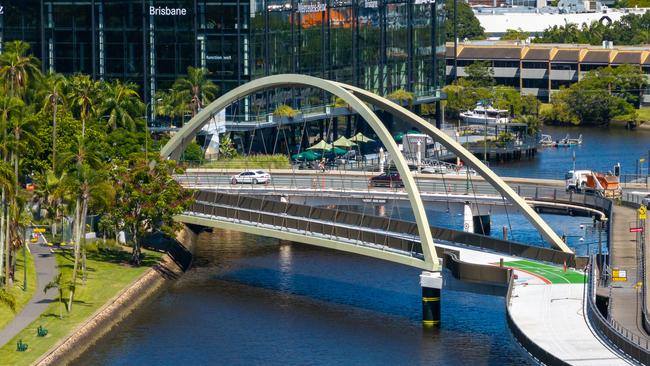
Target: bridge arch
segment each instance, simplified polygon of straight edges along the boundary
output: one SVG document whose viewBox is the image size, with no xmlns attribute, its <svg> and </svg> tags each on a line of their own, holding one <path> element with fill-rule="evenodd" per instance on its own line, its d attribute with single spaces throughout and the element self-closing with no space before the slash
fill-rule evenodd
<svg viewBox="0 0 650 366">
<path fill-rule="evenodd" d="M 352 93 L 335 82 L 305 75 L 291 74 L 282 74 L 257 79 L 242 85 L 226 93 L 211 103 L 196 115 L 178 131 L 162 149 L 161 153 L 162 159 L 169 159 L 178 160 L 187 146 L 201 129 L 211 118 L 215 114 L 241 98 L 265 89 L 296 86 L 317 88 L 330 93 L 343 100 L 368 123 L 394 159 L 395 165 L 401 176 L 414 214 L 422 247 L 424 263 L 418 267 L 433 271 L 439 271 L 440 267 L 424 206 L 414 179 L 410 173 L 407 163 L 390 133 L 377 116 L 367 105 Z"/>
<path fill-rule="evenodd" d="M 409 110 L 387 99 L 357 87 L 337 82 L 339 86 L 351 92 L 363 101 L 388 112 L 398 118 L 413 124 L 449 150 L 453 152 L 478 173 L 500 193 L 518 207 L 523 214 L 552 246 L 567 253 L 572 252 L 566 244 L 540 216 L 537 212 L 528 205 L 524 199 L 520 196 L 497 175 L 469 151 L 449 136 L 428 122 Z"/>
<path fill-rule="evenodd" d="M 511 201 L 554 248 L 570 253 L 570 249 L 537 213 L 499 177 L 470 152 L 448 136 L 414 113 L 385 98 L 359 88 L 345 84 L 304 75 L 282 74 L 257 79 L 233 89 L 213 102 L 195 116 L 163 147 L 161 154 L 163 158 L 178 160 L 186 147 L 212 116 L 237 100 L 265 89 L 296 86 L 301 87 L 314 87 L 328 92 L 342 99 L 369 124 L 394 159 L 396 166 L 402 178 L 415 216 L 425 261 L 424 269 L 439 270 L 439 264 L 424 207 L 419 191 L 404 159 L 391 135 L 377 116 L 365 103 L 376 106 L 407 122 L 411 123 L 430 135 L 437 141 L 462 159 L 505 197 Z"/>
</svg>

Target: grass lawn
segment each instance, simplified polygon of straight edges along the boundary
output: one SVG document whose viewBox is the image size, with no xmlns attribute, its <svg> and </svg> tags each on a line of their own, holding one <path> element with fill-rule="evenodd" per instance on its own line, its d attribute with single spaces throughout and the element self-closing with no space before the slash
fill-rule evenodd
<svg viewBox="0 0 650 366">
<path fill-rule="evenodd" d="M 551 282 L 553 284 L 569 284 L 584 283 L 585 275 L 576 271 L 568 269 L 565 273 L 563 267 L 559 267 L 523 260 L 513 261 L 504 262 L 504 266 L 523 270 L 544 278 Z"/>
<path fill-rule="evenodd" d="M 15 281 L 13 286 L 9 291 L 15 296 L 16 304 L 15 312 L 12 312 L 8 307 L 0 305 L 0 329 L 4 328 L 22 309 L 31 298 L 34 293 L 36 285 L 36 273 L 32 255 L 27 251 L 27 291 L 23 291 L 23 280 L 24 276 L 23 272 L 24 266 L 24 262 L 22 250 L 19 250 L 17 254 Z"/>
<path fill-rule="evenodd" d="M 59 341 L 66 336 L 104 304 L 153 265 L 162 257 L 160 253 L 145 251 L 145 261 L 143 266 L 135 268 L 125 263 L 130 259 L 130 252 L 104 252 L 89 254 L 87 261 L 87 279 L 86 284 L 82 285 L 79 279 L 71 313 L 66 313 L 63 306 L 58 302 L 52 303 L 40 317 L 21 332 L 11 341 L 0 349 L 0 363 L 10 365 L 28 365 L 32 363 Z M 68 251 L 61 253 L 57 252 L 56 258 L 59 270 L 62 274 L 63 283 L 67 283 L 71 279 L 73 263 L 72 254 Z M 29 345 L 28 349 L 25 353 L 16 351 L 16 342 L 20 339 Z M 50 332 L 46 337 L 37 337 L 36 330 L 40 324 Z M 64 299 L 68 299 L 67 285 L 64 294 Z M 58 318 L 63 312 L 63 319 Z"/>
<path fill-rule="evenodd" d="M 641 108 L 637 110 L 638 116 L 640 121 L 650 122 L 650 107 L 641 107 Z"/>
</svg>

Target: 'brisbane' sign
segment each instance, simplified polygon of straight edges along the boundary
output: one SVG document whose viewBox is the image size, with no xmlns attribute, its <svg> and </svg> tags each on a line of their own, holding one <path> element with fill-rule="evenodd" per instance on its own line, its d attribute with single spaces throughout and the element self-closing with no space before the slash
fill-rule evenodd
<svg viewBox="0 0 650 366">
<path fill-rule="evenodd" d="M 187 10 L 184 8 L 170 8 L 166 6 L 164 7 L 160 7 L 150 6 L 149 9 L 149 15 L 154 16 L 183 16 L 187 15 Z"/>
</svg>

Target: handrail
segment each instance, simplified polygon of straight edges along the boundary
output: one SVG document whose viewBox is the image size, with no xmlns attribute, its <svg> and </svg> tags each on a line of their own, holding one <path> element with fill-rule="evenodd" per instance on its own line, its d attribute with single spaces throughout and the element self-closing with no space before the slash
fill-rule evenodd
<svg viewBox="0 0 650 366">
<path fill-rule="evenodd" d="M 533 358 L 546 365 L 559 366 L 569 365 L 568 363 L 555 356 L 538 345 L 527 336 L 525 334 L 518 326 L 512 317 L 509 311 L 514 284 L 514 271 L 511 271 L 505 301 L 506 320 L 509 328 L 516 340 Z"/>
<path fill-rule="evenodd" d="M 613 319 L 606 319 L 598 309 L 594 299 L 596 299 L 595 288 L 598 275 L 595 256 L 591 256 L 590 260 L 587 283 L 586 284 L 586 313 L 587 319 L 594 329 L 618 351 L 627 357 L 635 361 L 646 365 L 650 364 L 650 343 L 647 339 L 643 339 Z"/>
</svg>

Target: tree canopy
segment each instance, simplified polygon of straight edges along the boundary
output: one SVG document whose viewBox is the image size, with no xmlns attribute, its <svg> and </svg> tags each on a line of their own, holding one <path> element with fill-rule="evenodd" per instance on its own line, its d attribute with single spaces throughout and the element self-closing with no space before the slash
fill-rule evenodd
<svg viewBox="0 0 650 366">
<path fill-rule="evenodd" d="M 610 23 L 595 21 L 589 24 L 585 23 L 578 25 L 574 23 L 569 23 L 559 26 L 553 26 L 545 29 L 541 35 L 532 40 L 536 43 L 578 43 L 596 45 L 600 45 L 604 41 L 611 41 L 615 44 L 624 45 L 637 45 L 650 43 L 650 13 L 645 13 L 641 15 L 637 14 L 629 14 L 625 15 L 619 20 Z"/>
</svg>

